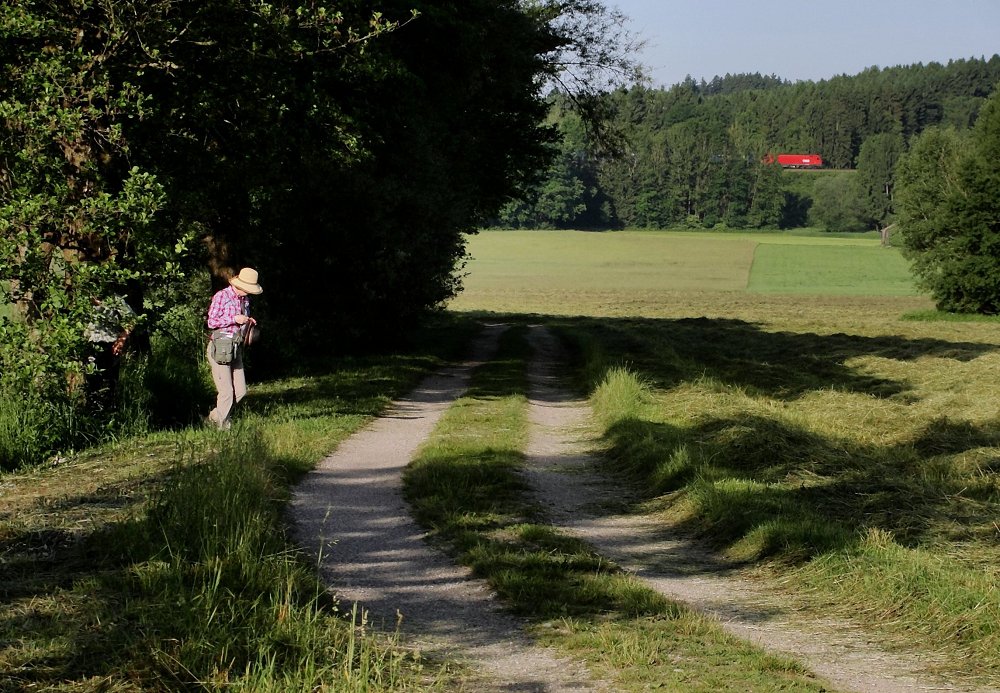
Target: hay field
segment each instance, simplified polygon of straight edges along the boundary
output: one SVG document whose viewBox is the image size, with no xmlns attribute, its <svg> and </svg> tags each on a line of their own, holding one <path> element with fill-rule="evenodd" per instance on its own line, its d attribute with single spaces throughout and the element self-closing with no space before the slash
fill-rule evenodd
<svg viewBox="0 0 1000 693">
<path fill-rule="evenodd" d="M 606 317 L 727 317 L 781 325 L 791 324 L 822 331 L 830 321 L 880 325 L 910 311 L 932 308 L 932 302 L 916 290 L 906 262 L 896 248 L 881 248 L 875 238 L 800 237 L 777 233 L 724 233 L 634 231 L 599 233 L 572 231 L 488 231 L 469 238 L 468 248 L 471 258 L 465 270 L 464 291 L 448 305 L 452 310 Z"/>
<path fill-rule="evenodd" d="M 901 254 L 871 238 L 795 237 L 779 234 L 492 232 L 471 238 L 466 291 L 450 304 L 454 311 L 527 314 L 556 328 L 573 347 L 572 368 L 596 409 L 601 442 L 614 466 L 641 478 L 662 520 L 706 537 L 726 556 L 761 567 L 798 607 L 860 620 L 875 638 L 931 653 L 947 677 L 966 670 L 990 686 L 1000 688 L 1000 463 L 1000 319 L 944 320 L 932 313 L 933 301 L 917 292 Z"/>
</svg>

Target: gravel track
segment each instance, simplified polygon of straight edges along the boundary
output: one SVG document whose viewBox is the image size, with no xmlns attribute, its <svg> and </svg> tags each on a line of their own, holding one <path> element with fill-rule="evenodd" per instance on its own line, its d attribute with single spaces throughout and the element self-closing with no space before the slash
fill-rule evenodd
<svg viewBox="0 0 1000 693">
<path fill-rule="evenodd" d="M 503 326 L 488 326 L 474 345 L 472 359 L 428 378 L 409 396 L 395 403 L 386 413 L 340 445 L 336 451 L 320 463 L 296 489 L 290 508 L 299 543 L 320 555 L 320 570 L 327 584 L 332 586 L 344 609 L 354 602 L 367 612 L 368 625 L 391 632 L 398 626 L 407 644 L 429 654 L 466 661 L 486 678 L 470 684 L 475 691 L 579 691 L 604 690 L 605 686 L 591 680 L 584 667 L 533 644 L 524 632 L 524 622 L 504 613 L 487 586 L 425 541 L 425 533 L 411 518 L 402 495 L 401 473 L 449 405 L 467 389 L 470 371 L 493 355 Z"/>
<path fill-rule="evenodd" d="M 402 472 L 449 405 L 467 390 L 471 369 L 493 357 L 503 325 L 489 325 L 475 342 L 470 360 L 427 378 L 419 387 L 323 460 L 296 488 L 291 505 L 292 522 L 299 542 L 316 554 L 322 577 L 334 590 L 344 609 L 356 602 L 366 613 L 369 626 L 391 632 L 398 628 L 406 644 L 429 654 L 463 661 L 483 675 L 467 685 L 475 691 L 609 691 L 609 685 L 592 679 L 583 665 L 535 645 L 525 634 L 525 622 L 505 613 L 487 586 L 426 542 L 426 534 L 412 519 L 402 495 Z M 531 432 L 525 475 L 553 525 L 585 541 L 667 597 L 717 618 L 727 631 L 765 649 L 793 657 L 840 690 L 868 693 L 907 693 L 930 690 L 998 693 L 997 689 L 970 689 L 937 680 L 927 674 L 927 658 L 886 653 L 856 629 L 835 621 L 815 622 L 788 610 L 758 586 L 714 559 L 710 551 L 669 533 L 652 518 L 602 511 L 621 496 L 620 482 L 602 476 L 587 449 L 592 437 L 587 403 L 575 397 L 560 381 L 559 370 L 564 358 L 557 341 L 545 327 L 531 327 L 530 338 L 536 354 L 529 367 Z"/>
</svg>

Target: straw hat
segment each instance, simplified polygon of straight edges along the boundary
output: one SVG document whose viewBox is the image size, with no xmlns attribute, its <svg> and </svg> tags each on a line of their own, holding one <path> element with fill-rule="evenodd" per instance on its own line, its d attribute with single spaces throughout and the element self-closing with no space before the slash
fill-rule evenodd
<svg viewBox="0 0 1000 693">
<path fill-rule="evenodd" d="M 254 269 L 246 267 L 241 269 L 238 275 L 230 279 L 230 284 L 236 288 L 246 292 L 246 293 L 256 295 L 262 293 L 262 288 L 258 283 L 258 272 Z"/>
</svg>

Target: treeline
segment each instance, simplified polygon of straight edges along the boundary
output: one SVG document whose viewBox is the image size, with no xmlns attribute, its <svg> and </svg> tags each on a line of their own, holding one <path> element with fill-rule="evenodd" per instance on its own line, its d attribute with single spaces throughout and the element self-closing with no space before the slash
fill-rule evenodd
<svg viewBox="0 0 1000 693">
<path fill-rule="evenodd" d="M 605 94 L 600 105 L 620 137 L 616 140 L 594 138 L 566 108 L 568 99 L 559 93 L 551 95 L 551 117 L 565 135 L 552 168 L 524 200 L 510 203 L 496 220 L 499 225 L 519 227 L 638 227 L 751 228 L 838 224 L 853 230 L 878 227 L 889 222 L 892 188 L 891 168 L 913 137 L 932 126 L 971 128 L 984 102 L 1000 81 L 1000 54 L 994 57 L 869 70 L 854 76 L 840 76 L 818 82 L 790 83 L 772 75 L 728 75 L 706 82 L 689 79 L 666 90 L 635 86 Z M 819 153 L 828 169 L 857 171 L 857 176 L 827 176 L 816 193 L 777 168 L 760 162 L 767 153 Z"/>
</svg>

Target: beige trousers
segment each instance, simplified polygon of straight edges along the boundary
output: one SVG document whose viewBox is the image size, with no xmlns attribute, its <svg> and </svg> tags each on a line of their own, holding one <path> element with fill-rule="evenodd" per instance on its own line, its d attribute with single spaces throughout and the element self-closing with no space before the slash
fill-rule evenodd
<svg viewBox="0 0 1000 693">
<path fill-rule="evenodd" d="M 206 353 L 211 368 L 212 376 L 217 392 L 216 406 L 208 415 L 210 420 L 221 429 L 228 429 L 231 425 L 231 416 L 233 407 L 243 399 L 247 392 L 242 356 L 238 351 L 236 358 L 229 364 L 218 364 L 211 358 L 210 345 Z"/>
</svg>

